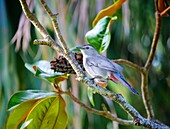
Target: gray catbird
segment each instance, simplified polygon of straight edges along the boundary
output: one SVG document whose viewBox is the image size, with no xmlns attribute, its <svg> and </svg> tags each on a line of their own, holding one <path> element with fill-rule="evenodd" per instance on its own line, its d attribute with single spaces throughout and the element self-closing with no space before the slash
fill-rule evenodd
<svg viewBox="0 0 170 129">
<path fill-rule="evenodd" d="M 82 46 L 78 46 L 77 49 L 78 47 L 81 51 L 83 55 L 83 65 L 88 74 L 94 79 L 95 79 L 100 83 L 107 82 L 107 80 L 111 80 L 115 82 L 116 83 L 120 82 L 121 83 L 125 86 L 130 89 L 131 92 L 138 95 L 139 93 L 126 81 L 121 73 L 123 70 L 123 68 L 121 66 L 110 60 L 104 56 L 100 54 L 95 50 L 93 46 L 89 45 L 86 45 Z"/>
</svg>

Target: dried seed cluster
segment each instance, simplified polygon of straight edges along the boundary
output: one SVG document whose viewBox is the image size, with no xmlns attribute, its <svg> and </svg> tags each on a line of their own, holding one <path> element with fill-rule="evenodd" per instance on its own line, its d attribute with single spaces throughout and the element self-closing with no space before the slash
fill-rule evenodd
<svg viewBox="0 0 170 129">
<path fill-rule="evenodd" d="M 71 74 L 75 74 L 75 72 L 69 63 L 63 56 L 58 56 L 60 57 L 56 58 L 50 62 L 51 66 L 51 70 L 52 68 L 55 72 L 59 72 Z M 75 57 L 75 58 L 81 67 L 84 69 L 83 66 L 83 55 L 81 53 L 77 52 L 73 53 Z"/>
</svg>

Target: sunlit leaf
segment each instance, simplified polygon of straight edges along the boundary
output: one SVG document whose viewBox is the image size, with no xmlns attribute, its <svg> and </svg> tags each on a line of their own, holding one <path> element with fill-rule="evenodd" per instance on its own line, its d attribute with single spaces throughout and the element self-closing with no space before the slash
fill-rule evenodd
<svg viewBox="0 0 170 129">
<path fill-rule="evenodd" d="M 88 96 L 90 103 L 94 106 L 95 106 L 93 98 L 93 92 L 92 88 L 88 87 Z"/>
<path fill-rule="evenodd" d="M 56 96 L 56 93 L 52 92 L 50 92 L 39 90 L 29 90 L 25 91 L 20 91 L 15 93 L 10 99 L 8 105 L 8 110 L 11 110 L 15 108 L 21 103 L 27 100 L 38 99 L 44 98 L 50 96 Z"/>
<path fill-rule="evenodd" d="M 54 84 L 57 84 L 62 81 L 68 78 L 66 74 L 59 72 L 54 72 L 50 67 L 50 62 L 48 61 L 43 60 L 39 61 L 33 64 L 27 64 L 27 63 L 25 64 L 26 68 L 32 72 L 35 76 L 48 81 Z"/>
<path fill-rule="evenodd" d="M 116 15 L 115 17 L 111 17 L 105 16 L 107 17 L 102 18 L 96 25 L 94 28 L 86 33 L 86 38 L 89 44 L 90 44 L 95 47 L 96 50 L 100 53 L 104 52 L 108 47 L 110 43 L 111 35 L 109 29 L 110 26 L 113 21 L 117 19 Z"/>
<path fill-rule="evenodd" d="M 119 0 L 117 1 L 112 5 L 100 11 L 95 18 L 93 22 L 93 27 L 97 24 L 99 20 L 106 16 L 112 16 L 122 5 L 126 0 Z"/>
<path fill-rule="evenodd" d="M 66 128 L 67 120 L 67 115 L 59 115 L 65 113 L 65 106 L 66 105 L 62 106 L 64 101 L 61 97 L 62 96 L 58 96 L 56 97 L 49 97 L 42 100 L 37 103 L 27 117 L 25 121 L 28 122 L 26 121 L 32 120 L 30 124 L 27 127 L 27 129 L 41 129 L 39 128 L 46 129 L 64 129 Z"/>
<path fill-rule="evenodd" d="M 33 106 L 36 102 L 38 100 L 29 100 L 27 101 L 26 101 L 21 104 L 13 110 L 9 117 L 6 125 L 6 129 L 17 129 L 18 127 L 24 120 Z"/>
</svg>

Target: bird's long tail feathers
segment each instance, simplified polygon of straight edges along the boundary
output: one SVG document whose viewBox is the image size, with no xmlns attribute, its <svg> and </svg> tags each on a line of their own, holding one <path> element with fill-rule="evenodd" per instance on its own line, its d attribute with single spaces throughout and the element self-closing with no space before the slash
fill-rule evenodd
<svg viewBox="0 0 170 129">
<path fill-rule="evenodd" d="M 123 85 L 126 86 L 128 89 L 130 89 L 131 92 L 137 95 L 139 95 L 139 93 L 127 82 L 121 74 L 118 74 L 114 76 L 117 80 L 119 80 Z M 113 75 L 112 76 L 113 76 Z"/>
</svg>

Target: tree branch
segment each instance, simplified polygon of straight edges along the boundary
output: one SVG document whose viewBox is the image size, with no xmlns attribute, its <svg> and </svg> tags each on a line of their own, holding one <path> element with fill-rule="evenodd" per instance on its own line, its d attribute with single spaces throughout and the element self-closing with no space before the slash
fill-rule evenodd
<svg viewBox="0 0 170 129">
<path fill-rule="evenodd" d="M 44 38 L 44 42 L 43 39 L 38 41 L 38 40 L 36 41 L 35 39 L 34 43 L 36 44 L 47 45 L 51 47 L 56 51 L 60 52 L 60 54 L 64 56 L 69 62 L 75 71 L 78 76 L 85 76 L 81 73 L 83 73 L 83 71 L 79 65 L 78 64 L 73 54 L 72 56 L 72 53 L 67 53 L 63 52 L 63 48 L 61 47 L 55 42 L 44 28 L 40 23 L 36 17 L 31 13 L 26 2 L 26 0 L 20 0 L 21 5 L 24 13 L 25 13 L 26 16 L 39 32 L 43 37 Z M 59 27 L 56 33 L 58 34 L 56 35 L 61 35 L 59 30 L 59 32 L 58 33 Z M 63 44 L 63 41 L 65 40 L 59 40 L 61 45 L 62 43 Z M 48 43 L 44 43 L 47 41 Z M 49 42 L 50 42 L 52 43 L 49 44 Z M 64 49 L 68 49 L 66 48 L 64 48 Z M 63 45 L 61 46 L 65 46 Z"/>
<path fill-rule="evenodd" d="M 45 28 L 41 25 L 37 18 L 35 17 L 33 13 L 31 13 L 25 0 L 20 0 L 21 5 L 24 13 L 25 13 L 26 16 L 30 21 L 36 28 L 43 37 L 44 38 L 50 37 L 48 38 L 52 39 L 49 35 Z"/>
<path fill-rule="evenodd" d="M 150 101 L 148 87 L 148 73 L 149 69 L 151 66 L 153 59 L 155 55 L 156 50 L 159 38 L 161 26 L 161 18 L 160 14 L 158 10 L 157 3 L 158 3 L 157 0 L 154 1 L 155 7 L 156 12 L 155 10 L 156 25 L 154 35 L 152 42 L 152 44 L 150 52 L 147 60 L 144 67 L 145 70 L 144 71 L 142 74 L 142 82 L 141 89 L 143 102 L 147 113 L 148 118 L 150 119 L 154 119 L 154 114 L 152 106 Z"/>
<path fill-rule="evenodd" d="M 168 13 L 166 12 L 170 10 L 170 6 L 168 7 L 163 11 L 162 11 L 160 15 L 161 15 L 161 18 L 164 14 Z"/>
<path fill-rule="evenodd" d="M 122 59 L 116 59 L 118 60 L 113 60 L 114 62 L 119 63 L 126 64 L 126 65 L 131 67 L 138 71 L 138 72 L 143 73 L 144 69 L 143 71 L 143 68 L 136 64 L 130 61 Z"/>
<path fill-rule="evenodd" d="M 152 42 L 152 44 L 149 56 L 145 65 L 145 68 L 148 70 L 150 67 L 152 63 L 153 59 L 155 55 L 156 49 L 158 42 L 160 33 L 161 25 L 161 17 L 159 12 L 157 8 L 158 7 L 154 7 L 156 8 L 155 19 L 156 17 L 156 25 L 154 35 Z M 157 6 L 157 5 L 158 4 L 154 5 Z"/>
<path fill-rule="evenodd" d="M 43 5 L 44 8 L 46 12 L 47 12 L 51 19 L 54 29 L 55 32 L 60 43 L 61 43 L 62 47 L 63 48 L 65 53 L 68 54 L 69 52 L 68 48 L 67 47 L 66 42 L 64 40 L 63 36 L 62 36 L 58 25 L 57 21 L 56 17 L 57 19 L 58 12 L 57 14 L 53 14 L 47 5 L 44 0 L 40 0 L 42 5 Z"/>
<path fill-rule="evenodd" d="M 104 110 L 105 111 L 100 111 L 90 107 L 83 103 L 77 98 L 72 94 L 70 90 L 66 91 L 62 91 L 58 92 L 61 94 L 65 94 L 69 96 L 73 101 L 77 103 L 81 106 L 86 110 L 92 113 L 103 116 L 113 121 L 115 121 L 119 123 L 119 124 L 126 125 L 134 125 L 133 121 L 131 120 L 126 120 L 119 118 L 118 118 L 113 114 L 108 111 L 107 110 L 105 106 L 103 104 L 102 106 Z"/>
<path fill-rule="evenodd" d="M 72 53 L 63 51 L 63 49 L 67 49 L 67 47 L 62 48 L 56 43 L 54 41 L 49 35 L 45 29 L 42 26 L 37 19 L 29 10 L 25 0 L 20 0 L 23 10 L 27 17 L 34 25 L 37 28 L 44 38 L 44 41 L 42 40 L 39 41 L 39 43 L 36 40 L 35 43 L 39 44 L 47 45 L 52 47 L 55 51 L 60 51 L 60 55 L 61 53 L 69 62 L 72 67 L 75 71 L 78 77 L 77 76 L 77 80 L 81 81 L 87 85 L 88 86 L 92 88 L 94 92 L 98 93 L 101 95 L 105 96 L 111 100 L 115 101 L 116 102 L 120 105 L 121 105 L 124 110 L 130 115 L 131 115 L 135 122 L 134 124 L 140 126 L 142 126 L 150 128 L 168 128 L 167 126 L 163 126 L 157 123 L 145 118 L 140 115 L 138 111 L 127 102 L 121 94 L 117 94 L 110 91 L 101 87 L 100 87 L 93 82 L 95 81 L 90 80 L 84 73 L 82 69 L 75 59 L 75 58 Z M 59 28 L 55 30 L 57 34 L 60 35 L 60 33 Z M 64 42 L 61 40 L 59 40 L 60 44 L 62 44 L 62 46 L 64 46 Z M 43 42 L 45 41 L 47 41 L 47 43 Z"/>
<path fill-rule="evenodd" d="M 142 97 L 143 101 L 146 111 L 148 119 L 154 119 L 154 113 L 151 103 L 149 95 L 148 86 L 148 71 L 143 72 L 145 73 L 141 73 L 141 85 Z"/>
</svg>

